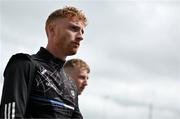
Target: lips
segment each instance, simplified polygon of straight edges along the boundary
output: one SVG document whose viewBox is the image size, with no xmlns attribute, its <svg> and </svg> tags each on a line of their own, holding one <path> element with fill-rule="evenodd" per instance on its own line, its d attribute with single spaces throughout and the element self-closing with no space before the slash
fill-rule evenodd
<svg viewBox="0 0 180 119">
<path fill-rule="evenodd" d="M 85 88 L 86 87 L 81 87 L 80 89 L 82 92 Z"/>
<path fill-rule="evenodd" d="M 79 47 L 80 44 L 76 42 L 73 42 L 72 45 L 76 47 Z"/>
</svg>

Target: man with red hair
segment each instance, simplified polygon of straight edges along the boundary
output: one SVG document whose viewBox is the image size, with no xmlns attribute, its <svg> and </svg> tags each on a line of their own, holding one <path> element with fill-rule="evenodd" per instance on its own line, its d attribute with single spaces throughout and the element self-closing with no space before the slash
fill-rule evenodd
<svg viewBox="0 0 180 119">
<path fill-rule="evenodd" d="M 1 104 L 0 109 L 0 118 L 14 119 L 15 118 L 47 118 L 51 119 L 55 118 L 62 119 L 72 119 L 76 118 L 81 119 L 83 118 L 79 110 L 78 101 L 78 96 L 77 89 L 75 85 L 72 80 L 67 77 L 64 71 L 63 66 L 65 62 L 67 56 L 74 55 L 77 51 L 83 38 L 84 29 L 87 24 L 87 19 L 83 12 L 74 7 L 66 7 L 62 9 L 59 9 L 50 14 L 46 22 L 45 30 L 47 35 L 48 41 L 46 48 L 41 47 L 37 54 L 31 55 L 20 53 L 12 56 L 5 69 L 4 74 L 4 84 L 3 88 Z"/>
</svg>

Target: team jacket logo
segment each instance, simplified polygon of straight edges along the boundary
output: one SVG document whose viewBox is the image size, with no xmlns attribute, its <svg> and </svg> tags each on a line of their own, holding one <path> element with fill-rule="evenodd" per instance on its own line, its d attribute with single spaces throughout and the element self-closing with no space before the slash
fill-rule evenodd
<svg viewBox="0 0 180 119">
<path fill-rule="evenodd" d="M 56 75 L 57 71 L 52 72 L 52 73 L 48 71 L 44 68 L 41 68 L 39 72 L 38 70 L 38 76 L 39 76 L 41 77 L 36 77 L 35 81 L 36 79 L 36 87 L 41 87 L 43 88 L 43 92 L 45 93 L 51 89 L 55 89 L 53 90 L 58 93 L 60 95 L 64 94 L 61 92 L 63 91 L 58 90 L 60 89 L 56 87 L 58 86 L 54 84 L 54 82 L 57 77 Z"/>
</svg>

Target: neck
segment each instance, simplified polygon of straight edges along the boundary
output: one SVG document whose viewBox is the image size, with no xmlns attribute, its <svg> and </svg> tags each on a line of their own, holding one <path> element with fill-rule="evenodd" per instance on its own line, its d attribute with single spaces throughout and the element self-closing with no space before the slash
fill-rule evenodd
<svg viewBox="0 0 180 119">
<path fill-rule="evenodd" d="M 46 49 L 52 54 L 56 57 L 60 59 L 65 61 L 66 57 L 67 56 L 63 55 L 63 52 L 55 47 L 51 47 L 50 45 L 47 45 Z"/>
</svg>

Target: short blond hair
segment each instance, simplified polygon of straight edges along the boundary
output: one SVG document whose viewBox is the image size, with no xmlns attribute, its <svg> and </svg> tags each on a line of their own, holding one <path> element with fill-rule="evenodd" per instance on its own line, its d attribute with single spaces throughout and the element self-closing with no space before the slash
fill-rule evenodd
<svg viewBox="0 0 180 119">
<path fill-rule="evenodd" d="M 83 11 L 71 6 L 67 6 L 62 9 L 58 9 L 51 13 L 47 19 L 46 22 L 45 28 L 47 31 L 47 27 L 50 23 L 58 18 L 70 18 L 77 17 L 81 22 L 82 20 L 82 22 L 86 27 L 87 23 L 87 19 L 84 13 L 83 12 Z"/>
<path fill-rule="evenodd" d="M 88 73 L 90 73 L 90 69 L 88 64 L 84 61 L 80 59 L 71 59 L 67 61 L 66 62 L 64 66 L 64 68 L 80 68 L 78 69 L 82 68 L 86 70 L 87 70 Z"/>
</svg>

